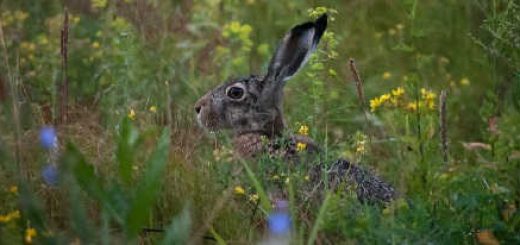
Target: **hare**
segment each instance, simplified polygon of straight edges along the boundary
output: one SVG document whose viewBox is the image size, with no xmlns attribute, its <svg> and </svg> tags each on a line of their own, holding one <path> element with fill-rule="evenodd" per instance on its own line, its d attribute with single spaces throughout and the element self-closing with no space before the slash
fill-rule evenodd
<svg viewBox="0 0 520 245">
<path fill-rule="evenodd" d="M 276 50 L 268 66 L 267 74 L 261 76 L 255 75 L 231 81 L 215 88 L 204 95 L 194 104 L 198 123 L 204 128 L 213 131 L 228 129 L 233 133 L 234 152 L 241 157 L 248 158 L 254 158 L 262 154 L 281 154 L 289 161 L 297 161 L 299 153 L 296 148 L 297 143 L 304 143 L 306 147 L 306 153 L 319 154 L 321 150 L 309 137 L 298 135 L 283 137 L 286 126 L 283 115 L 283 88 L 286 83 L 307 61 L 317 46 L 327 26 L 327 15 L 323 14 L 315 22 L 308 22 L 295 26 L 284 36 Z M 332 164 L 316 163 L 311 165 L 309 176 L 314 186 L 323 187 L 325 178 L 330 186 L 337 186 L 340 182 L 355 186 L 358 199 L 363 202 L 374 203 L 387 203 L 395 197 L 395 192 L 392 186 L 384 182 L 370 172 L 355 165 L 344 159 L 339 159 Z M 280 144 L 281 140 L 287 144 Z"/>
</svg>

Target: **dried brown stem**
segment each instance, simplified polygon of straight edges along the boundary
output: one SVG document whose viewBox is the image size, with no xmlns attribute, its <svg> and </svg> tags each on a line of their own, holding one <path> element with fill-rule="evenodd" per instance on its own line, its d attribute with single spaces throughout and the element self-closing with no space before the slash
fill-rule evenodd
<svg viewBox="0 0 520 245">
<path fill-rule="evenodd" d="M 352 76 L 355 82 L 356 87 L 357 91 L 358 98 L 360 103 L 364 110 L 365 108 L 365 103 L 363 87 L 363 83 L 361 79 L 355 63 L 355 60 L 351 58 L 349 61 L 349 66 L 352 73 Z"/>
<path fill-rule="evenodd" d="M 368 118 L 368 113 L 367 109 L 365 105 L 365 100 L 363 86 L 363 82 L 360 76 L 356 66 L 354 58 L 350 58 L 349 61 L 349 67 L 352 74 L 352 78 L 354 79 L 356 87 L 357 94 L 360 106 L 364 116 L 365 121 L 367 126 L 370 127 L 370 122 Z M 371 142 L 372 137 L 370 132 L 369 135 L 369 139 Z"/>
<path fill-rule="evenodd" d="M 440 136 L 441 147 L 444 163 L 447 164 L 448 162 L 448 149 L 447 128 L 447 111 L 446 104 L 447 96 L 447 92 L 446 90 L 442 90 L 439 97 L 439 120 L 440 126 L 439 124 Z"/>
<path fill-rule="evenodd" d="M 68 94 L 69 90 L 68 81 L 67 69 L 68 65 L 68 47 L 69 25 L 69 18 L 67 8 L 64 12 L 63 28 L 61 31 L 61 38 L 60 53 L 61 59 L 62 77 L 61 81 L 57 87 L 57 95 L 59 96 L 58 101 L 58 109 L 59 115 L 58 113 L 57 123 L 66 123 L 68 114 Z"/>
</svg>

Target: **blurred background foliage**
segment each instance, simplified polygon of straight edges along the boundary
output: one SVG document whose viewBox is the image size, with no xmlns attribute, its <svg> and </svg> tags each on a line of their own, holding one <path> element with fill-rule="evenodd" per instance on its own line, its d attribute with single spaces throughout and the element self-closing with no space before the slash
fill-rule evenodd
<svg viewBox="0 0 520 245">
<path fill-rule="evenodd" d="M 476 243 L 491 244 L 520 242 L 520 179 L 520 2 L 507 0 L 443 1 L 395 0 L 301 1 L 245 0 L 132 0 L 18 1 L 0 0 L 0 55 L 0 194 L 0 219 L 0 240 L 5 243 L 38 241 L 52 243 L 84 242 L 107 243 L 130 241 L 180 243 L 189 238 L 198 243 L 207 234 L 234 243 L 249 243 L 260 240 L 264 233 L 265 215 L 254 207 L 259 193 L 254 179 L 266 186 L 285 178 L 305 179 L 276 162 L 255 166 L 257 178 L 248 178 L 233 161 L 228 140 L 223 135 L 206 136 L 195 125 L 193 103 L 208 90 L 230 79 L 251 74 L 263 74 L 279 40 L 291 26 L 316 17 L 325 12 L 331 17 L 329 26 L 316 53 L 302 71 L 286 85 L 284 107 L 290 132 L 295 132 L 302 126 L 308 126 L 312 137 L 322 144 L 330 158 L 342 156 L 361 162 L 395 185 L 403 197 L 387 208 L 357 204 L 351 194 L 332 196 L 323 217 L 316 240 L 322 243 Z M 50 157 L 35 144 L 41 125 L 56 125 L 62 155 L 59 188 L 47 185 L 39 173 Z M 66 8 L 69 20 L 67 76 L 69 83 L 67 123 L 55 124 L 61 95 L 57 89 L 63 78 L 62 59 L 59 49 Z M 318 208 L 292 202 L 295 242 L 304 242 L 318 215 Z M 365 100 L 361 104 L 349 66 L 349 58 L 354 58 L 363 81 Z M 446 124 L 439 126 L 439 93 L 446 90 Z M 167 235 L 139 233 L 140 227 L 166 227 L 172 228 Z M 142 188 L 153 188 L 161 191 L 147 196 Z M 161 134 L 169 134 L 171 143 L 163 137 L 156 143 Z M 449 152 L 442 152 L 442 143 L 449 145 Z M 232 194 L 238 184 L 243 191 Z M 441 137 L 442 127 L 447 133 L 446 139 Z M 166 155 L 163 163 L 158 151 Z"/>
</svg>

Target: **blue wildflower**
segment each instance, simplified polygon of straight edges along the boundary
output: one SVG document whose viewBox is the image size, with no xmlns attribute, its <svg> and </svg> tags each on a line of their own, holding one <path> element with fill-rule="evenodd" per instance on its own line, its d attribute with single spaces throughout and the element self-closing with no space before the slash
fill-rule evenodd
<svg viewBox="0 0 520 245">
<path fill-rule="evenodd" d="M 40 131 L 39 137 L 41 146 L 45 149 L 48 150 L 55 148 L 57 145 L 57 138 L 55 129 L 52 127 L 50 127 L 46 126 L 48 127 L 43 127 Z"/>
<path fill-rule="evenodd" d="M 289 214 L 285 212 L 274 212 L 268 216 L 268 227 L 271 234 L 276 235 L 284 235 L 290 232 L 291 226 L 291 218 Z"/>
<path fill-rule="evenodd" d="M 48 164 L 48 165 L 44 167 L 41 174 L 42 174 L 42 177 L 45 183 L 50 186 L 56 186 L 58 183 L 58 171 L 57 167 L 51 164 Z"/>
</svg>

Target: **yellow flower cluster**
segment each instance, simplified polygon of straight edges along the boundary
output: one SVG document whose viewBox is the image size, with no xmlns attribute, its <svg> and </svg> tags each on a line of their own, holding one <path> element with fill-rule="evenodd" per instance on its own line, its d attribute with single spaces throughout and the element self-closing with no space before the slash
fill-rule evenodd
<svg viewBox="0 0 520 245">
<path fill-rule="evenodd" d="M 296 146 L 296 150 L 299 152 L 301 152 L 305 150 L 307 146 L 306 144 L 301 142 L 297 142 Z"/>
<path fill-rule="evenodd" d="M 136 113 L 134 109 L 132 107 L 129 111 L 128 115 L 127 115 L 130 120 L 135 120 L 136 118 Z"/>
<path fill-rule="evenodd" d="M 253 43 L 250 37 L 250 35 L 252 31 L 253 30 L 251 26 L 247 24 L 241 24 L 240 22 L 236 21 L 232 21 L 224 26 L 222 31 L 222 35 L 224 38 L 237 39 L 242 43 L 242 47 L 243 51 L 249 51 L 253 45 Z"/>
<path fill-rule="evenodd" d="M 9 190 L 9 192 L 13 194 L 17 194 L 18 192 L 18 187 L 15 185 L 11 186 L 10 186 L 8 190 Z"/>
<path fill-rule="evenodd" d="M 389 72 L 384 72 L 382 76 L 383 79 L 386 80 L 390 79 L 392 76 L 393 75 Z"/>
<path fill-rule="evenodd" d="M 402 87 L 398 87 L 398 88 L 392 90 L 391 93 L 386 93 L 382 95 L 371 100 L 370 101 L 370 108 L 372 112 L 375 112 L 377 108 L 378 108 L 387 104 L 389 104 L 395 106 L 399 106 L 401 99 L 404 95 L 405 91 Z"/>
<path fill-rule="evenodd" d="M 25 241 L 27 244 L 31 244 L 33 240 L 33 238 L 37 236 L 37 232 L 36 229 L 30 227 L 26 229 L 25 234 Z"/>
<path fill-rule="evenodd" d="M 229 148 L 223 147 L 218 147 L 213 150 L 213 155 L 214 159 L 218 162 L 220 161 L 231 162 L 233 159 L 233 150 Z"/>
<path fill-rule="evenodd" d="M 420 92 L 421 92 L 421 96 L 424 103 L 427 108 L 431 110 L 435 109 L 435 100 L 437 97 L 436 93 L 432 92 L 431 90 L 427 90 L 424 88 L 422 88 Z"/>
<path fill-rule="evenodd" d="M 105 8 L 107 6 L 108 2 L 107 0 L 91 0 L 91 4 L 92 8 L 97 9 L 101 8 Z"/>
<path fill-rule="evenodd" d="M 7 223 L 11 221 L 12 220 L 20 218 L 20 211 L 18 210 L 16 210 L 11 212 L 4 215 L 0 215 L 0 223 Z"/>
<path fill-rule="evenodd" d="M 245 193 L 245 189 L 241 186 L 237 185 L 239 186 L 235 186 L 234 189 L 234 193 L 238 195 L 244 195 Z"/>
<path fill-rule="evenodd" d="M 235 195 L 241 196 L 245 196 L 246 195 L 246 191 L 242 186 L 238 185 L 236 186 L 235 186 L 233 190 Z M 253 203 L 257 203 L 259 199 L 259 195 L 255 193 L 248 195 L 248 200 Z"/>
<path fill-rule="evenodd" d="M 437 97 L 437 94 L 430 90 L 423 88 L 420 89 L 421 97 L 419 101 L 415 101 L 414 99 L 410 99 L 406 103 L 405 90 L 401 87 L 399 87 L 394 89 L 390 93 L 386 93 L 380 96 L 370 100 L 370 109 L 373 113 L 379 108 L 384 106 L 398 108 L 403 108 L 410 111 L 416 111 L 419 109 L 425 108 L 429 110 L 435 110 L 435 101 Z"/>
<path fill-rule="evenodd" d="M 28 13 L 23 11 L 18 10 L 13 12 L 7 11 L 1 13 L 1 23 L 3 27 L 9 26 L 10 25 L 14 23 L 16 24 L 20 24 L 24 22 L 29 16 L 29 14 Z"/>
<path fill-rule="evenodd" d="M 309 127 L 305 125 L 301 125 L 298 131 L 299 134 L 301 135 L 308 136 L 309 131 Z"/>
<path fill-rule="evenodd" d="M 324 7 L 325 6 L 319 6 L 315 8 L 311 8 L 307 10 L 308 14 L 308 16 L 314 19 L 315 19 L 322 15 L 323 14 L 328 13 L 330 21 L 335 21 L 334 15 L 338 13 L 338 12 L 336 9 Z"/>
<path fill-rule="evenodd" d="M 362 155 L 366 153 L 366 148 L 367 136 L 363 134 L 359 134 L 357 137 L 356 144 L 356 153 Z"/>
</svg>

